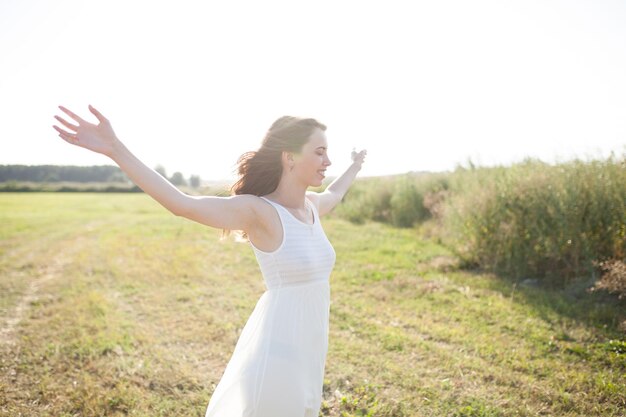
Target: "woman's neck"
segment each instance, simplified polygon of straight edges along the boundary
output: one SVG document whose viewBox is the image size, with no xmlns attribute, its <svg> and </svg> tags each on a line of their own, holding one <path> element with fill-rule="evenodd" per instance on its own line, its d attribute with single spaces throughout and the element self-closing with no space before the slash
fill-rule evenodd
<svg viewBox="0 0 626 417">
<path fill-rule="evenodd" d="M 308 187 L 303 184 L 297 182 L 286 177 L 282 177 L 278 187 L 273 192 L 267 195 L 270 198 L 276 201 L 280 204 L 286 207 L 292 208 L 292 209 L 305 211 L 307 207 L 305 203 L 306 193 Z"/>
</svg>

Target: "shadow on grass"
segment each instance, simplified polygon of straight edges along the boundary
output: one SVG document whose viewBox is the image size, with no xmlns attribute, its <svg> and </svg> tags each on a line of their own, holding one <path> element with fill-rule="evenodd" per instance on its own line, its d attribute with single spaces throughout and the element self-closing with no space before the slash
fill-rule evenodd
<svg viewBox="0 0 626 417">
<path fill-rule="evenodd" d="M 549 323 L 555 322 L 555 315 L 567 318 L 596 329 L 599 335 L 611 339 L 626 340 L 626 299 L 618 300 L 617 296 L 610 294 L 603 290 L 591 292 L 588 289 L 594 285 L 595 280 L 589 279 L 579 279 L 562 288 L 546 287 L 535 281 L 524 283 L 524 280 L 514 280 L 507 276 L 500 275 L 479 269 L 466 267 L 458 270 L 471 275 L 482 276 L 491 276 L 496 279 L 489 280 L 488 289 L 501 293 L 505 297 L 514 299 L 532 307 L 539 317 Z"/>
</svg>

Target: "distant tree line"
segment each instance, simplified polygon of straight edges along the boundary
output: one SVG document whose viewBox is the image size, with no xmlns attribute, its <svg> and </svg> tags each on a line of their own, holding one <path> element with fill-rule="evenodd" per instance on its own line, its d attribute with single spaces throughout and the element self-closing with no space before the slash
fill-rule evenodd
<svg viewBox="0 0 626 417">
<path fill-rule="evenodd" d="M 0 165 L 0 182 L 13 181 L 48 182 L 127 182 L 129 178 L 116 166 L 73 166 L 51 165 Z"/>
<path fill-rule="evenodd" d="M 101 182 L 130 183 L 131 181 L 119 167 L 111 165 L 91 166 L 42 165 L 0 165 L 0 182 L 17 181 L 40 182 L 52 183 L 53 182 L 77 182 L 81 183 L 92 182 Z M 171 177 L 167 177 L 165 168 L 160 164 L 154 169 L 175 185 L 189 185 L 194 188 L 200 187 L 200 177 L 197 175 L 191 175 L 187 181 L 181 172 L 174 172 Z"/>
<path fill-rule="evenodd" d="M 197 175 L 190 175 L 189 181 L 186 180 L 181 172 L 174 172 L 171 177 L 168 178 L 165 167 L 159 164 L 155 167 L 155 171 L 159 173 L 164 177 L 168 179 L 172 184 L 177 185 L 189 185 L 194 188 L 200 187 L 200 177 Z"/>
</svg>

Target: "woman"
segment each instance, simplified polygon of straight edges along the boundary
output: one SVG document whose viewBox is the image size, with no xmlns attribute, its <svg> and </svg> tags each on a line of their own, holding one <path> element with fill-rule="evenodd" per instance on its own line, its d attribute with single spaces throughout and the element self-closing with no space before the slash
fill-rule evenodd
<svg viewBox="0 0 626 417">
<path fill-rule="evenodd" d="M 326 126 L 313 119 L 284 116 L 272 124 L 258 150 L 243 154 L 238 161 L 239 180 L 232 186 L 230 197 L 186 195 L 134 156 L 116 136 L 109 121 L 90 104 L 89 109 L 99 121 L 98 125 L 87 122 L 66 108 L 59 106 L 76 124 L 54 116 L 67 130 L 54 126 L 61 138 L 70 143 L 106 155 L 116 162 L 132 181 L 172 213 L 212 227 L 238 231 L 250 242 L 259 264 L 267 289 L 261 296 L 240 335 L 231 358 L 208 404 L 206 416 L 233 417 L 317 417 L 321 405 L 324 367 L 328 344 L 328 318 L 330 302 L 329 277 L 335 262 L 335 253 L 322 228 L 319 217 L 329 212 L 341 201 L 362 165 L 367 150 L 352 153 L 352 165 L 321 193 L 307 191 L 308 187 L 321 185 L 326 168 L 331 164 L 327 152 Z"/>
</svg>

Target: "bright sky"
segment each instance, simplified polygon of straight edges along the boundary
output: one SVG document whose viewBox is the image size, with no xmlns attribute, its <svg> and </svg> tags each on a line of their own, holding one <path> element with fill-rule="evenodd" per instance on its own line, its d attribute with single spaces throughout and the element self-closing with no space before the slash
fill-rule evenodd
<svg viewBox="0 0 626 417">
<path fill-rule="evenodd" d="M 169 173 L 198 174 L 204 179 L 231 179 L 238 155 L 257 148 L 273 120 L 285 114 L 314 117 L 328 126 L 329 155 L 332 163 L 327 176 L 340 175 L 350 163 L 351 148 L 369 150 L 360 177 L 426 170 L 435 171 L 451 170 L 470 159 L 477 165 L 509 164 L 530 155 L 548 162 L 607 157 L 612 149 L 618 156 L 626 151 L 626 2 L 617 0 L 423 1 L 166 1 L 0 0 L 0 164 L 113 164 L 110 159 L 64 142 L 52 128 L 59 103 L 95 122 L 86 105 L 92 104 L 108 117 L 121 140 L 148 166 L 164 165 Z"/>
</svg>

